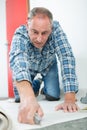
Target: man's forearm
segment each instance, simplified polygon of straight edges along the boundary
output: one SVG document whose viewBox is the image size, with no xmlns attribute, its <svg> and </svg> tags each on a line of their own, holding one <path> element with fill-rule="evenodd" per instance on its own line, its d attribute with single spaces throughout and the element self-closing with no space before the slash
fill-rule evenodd
<svg viewBox="0 0 87 130">
<path fill-rule="evenodd" d="M 23 81 L 18 82 L 16 81 L 14 82 L 17 87 L 20 97 L 20 98 L 22 102 L 25 98 L 34 97 L 35 96 L 33 91 L 31 83 L 25 80 Z"/>
</svg>

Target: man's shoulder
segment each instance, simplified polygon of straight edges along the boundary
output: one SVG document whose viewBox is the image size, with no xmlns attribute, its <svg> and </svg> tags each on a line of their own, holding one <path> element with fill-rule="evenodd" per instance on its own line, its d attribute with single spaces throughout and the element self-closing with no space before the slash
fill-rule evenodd
<svg viewBox="0 0 87 130">
<path fill-rule="evenodd" d="M 53 27 L 58 27 L 59 25 L 59 21 L 55 20 L 53 22 Z"/>
<path fill-rule="evenodd" d="M 17 27 L 14 34 L 18 34 L 25 35 L 25 37 L 28 33 L 27 30 L 26 25 L 22 25 L 18 27 Z"/>
<path fill-rule="evenodd" d="M 59 30 L 60 26 L 59 21 L 55 21 L 57 20 L 53 21 L 53 24 L 52 29 L 54 33 L 56 31 Z"/>
</svg>

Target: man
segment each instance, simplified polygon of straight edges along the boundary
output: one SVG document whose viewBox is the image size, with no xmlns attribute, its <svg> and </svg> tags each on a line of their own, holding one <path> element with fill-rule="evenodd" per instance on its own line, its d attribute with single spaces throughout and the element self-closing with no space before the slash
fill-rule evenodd
<svg viewBox="0 0 87 130">
<path fill-rule="evenodd" d="M 60 96 L 60 91 L 59 80 L 57 59 L 57 57 L 60 62 L 62 79 L 64 90 L 64 103 L 61 104 L 55 107 L 56 110 L 63 109 L 65 113 L 66 112 L 74 112 L 78 110 L 78 106 L 75 103 L 76 97 L 75 99 L 75 94 L 78 90 L 78 86 L 76 74 L 75 69 L 75 59 L 73 55 L 71 47 L 67 39 L 65 34 L 62 29 L 58 21 L 53 21 L 53 17 L 51 12 L 48 9 L 40 7 L 36 7 L 31 10 L 29 14 L 27 25 L 20 26 L 15 32 L 12 42 L 10 54 L 10 65 L 12 69 L 13 73 L 13 80 L 14 84 L 17 88 L 16 93 L 17 95 L 19 93 L 20 99 L 20 105 L 19 109 L 18 118 L 19 122 L 25 123 L 34 124 L 34 117 L 35 113 L 39 113 L 37 114 L 42 117 L 44 115 L 43 111 L 41 107 L 38 103 L 35 96 L 38 92 L 40 88 L 40 80 L 36 80 L 34 79 L 36 75 L 36 74 L 40 73 L 42 77 L 43 83 L 44 81 L 44 86 L 41 92 L 46 96 L 46 99 L 52 101 L 59 100 Z M 18 93 L 17 92 L 18 89 Z"/>
</svg>

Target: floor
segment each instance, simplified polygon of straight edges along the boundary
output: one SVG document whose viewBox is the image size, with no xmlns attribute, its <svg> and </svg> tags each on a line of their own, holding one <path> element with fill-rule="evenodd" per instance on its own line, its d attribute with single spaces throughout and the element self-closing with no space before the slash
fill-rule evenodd
<svg viewBox="0 0 87 130">
<path fill-rule="evenodd" d="M 73 120 L 75 121 L 70 121 L 62 123 L 52 125 L 44 127 L 45 128 L 35 129 L 38 130 L 75 130 L 73 129 L 80 130 L 87 130 L 87 118 L 82 118 L 84 119 Z"/>
<path fill-rule="evenodd" d="M 13 124 L 13 129 L 11 130 L 75 130 L 73 129 L 80 130 L 87 130 L 87 111 L 79 111 L 75 113 L 64 113 L 62 110 L 55 112 L 54 109 L 55 106 L 63 101 L 63 93 L 61 93 L 61 97 L 60 101 L 50 102 L 51 101 L 46 101 L 44 96 L 43 95 L 39 95 L 37 98 L 37 99 L 44 111 L 44 119 L 43 117 L 42 121 L 40 125 L 30 125 L 22 124 L 18 123 L 17 118 L 19 103 L 15 103 L 14 100 L 15 99 L 10 99 L 0 100 L 0 107 L 2 107 L 4 109 L 11 119 Z M 84 97 L 86 92 L 87 92 L 86 90 L 84 91 L 80 90 L 78 94 L 77 95 L 77 102 L 81 109 L 85 107 L 87 107 L 87 104 L 82 104 L 80 101 L 81 97 Z"/>
</svg>

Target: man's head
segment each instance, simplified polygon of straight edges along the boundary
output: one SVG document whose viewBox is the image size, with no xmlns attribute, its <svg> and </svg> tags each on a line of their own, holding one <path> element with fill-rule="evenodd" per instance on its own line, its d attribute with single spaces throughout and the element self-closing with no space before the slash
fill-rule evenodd
<svg viewBox="0 0 87 130">
<path fill-rule="evenodd" d="M 47 9 L 42 7 L 37 7 L 35 8 L 34 8 L 30 11 L 28 19 L 28 28 L 29 36 L 33 44 L 36 48 L 42 48 L 45 44 L 48 38 L 52 31 L 52 27 L 53 19 L 52 13 Z"/>
</svg>

